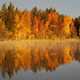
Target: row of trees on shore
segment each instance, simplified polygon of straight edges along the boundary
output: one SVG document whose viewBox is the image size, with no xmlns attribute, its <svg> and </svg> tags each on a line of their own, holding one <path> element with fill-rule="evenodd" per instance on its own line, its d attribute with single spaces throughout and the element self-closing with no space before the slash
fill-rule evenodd
<svg viewBox="0 0 80 80">
<path fill-rule="evenodd" d="M 34 38 L 39 39 L 52 39 L 61 38 L 59 39 L 68 38 L 79 38 L 80 36 L 80 17 L 73 18 L 73 17 L 61 14 L 60 13 L 56 11 L 56 9 L 49 8 L 48 10 L 48 8 L 44 10 L 39 9 L 36 7 L 32 8 L 32 10 L 26 10 L 28 9 L 21 11 L 23 10 L 20 10 L 14 6 L 13 6 L 11 2 L 10 4 L 6 6 L 6 4 L 3 4 L 3 5 L 0 10 L 0 40 L 9 39 L 36 39 Z"/>
</svg>

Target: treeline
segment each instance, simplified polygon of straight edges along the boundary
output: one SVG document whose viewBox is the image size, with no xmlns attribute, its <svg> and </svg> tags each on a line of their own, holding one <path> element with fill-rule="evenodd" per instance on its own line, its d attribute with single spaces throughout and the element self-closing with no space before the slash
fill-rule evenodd
<svg viewBox="0 0 80 80">
<path fill-rule="evenodd" d="M 35 7 L 31 10 L 30 11 L 26 9 L 27 10 L 20 10 L 10 3 L 9 5 L 3 4 L 1 8 L 0 9 L 0 40 L 9 39 L 36 39 L 34 38 L 39 39 L 54 39 L 58 38 L 62 39 L 69 38 L 79 38 L 80 36 L 80 17 L 73 18 L 73 17 L 61 14 L 60 13 L 56 11 L 56 9 L 49 8 L 48 10 L 48 8 L 44 10 L 38 9 L 36 8 L 38 7 Z"/>
</svg>

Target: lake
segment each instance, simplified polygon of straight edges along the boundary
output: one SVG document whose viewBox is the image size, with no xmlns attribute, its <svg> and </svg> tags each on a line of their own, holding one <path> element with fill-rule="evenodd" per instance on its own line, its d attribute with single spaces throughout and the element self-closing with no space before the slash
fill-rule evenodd
<svg viewBox="0 0 80 80">
<path fill-rule="evenodd" d="M 0 80 L 80 80 L 80 42 L 78 41 L 64 41 L 60 42 L 52 41 L 47 41 L 43 40 L 45 41 L 20 41 L 4 41 L 0 42 Z"/>
</svg>

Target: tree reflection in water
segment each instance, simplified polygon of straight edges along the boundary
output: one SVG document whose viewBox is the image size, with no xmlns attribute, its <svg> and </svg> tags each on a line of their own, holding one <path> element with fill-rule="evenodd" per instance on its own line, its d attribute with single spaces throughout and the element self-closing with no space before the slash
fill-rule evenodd
<svg viewBox="0 0 80 80">
<path fill-rule="evenodd" d="M 32 70 L 34 72 L 40 71 L 44 69 L 46 70 L 44 71 L 52 71 L 58 69 L 56 68 L 62 64 L 69 64 L 74 60 L 80 61 L 80 50 L 79 46 L 77 47 L 65 46 L 67 47 L 52 48 L 51 49 L 47 48 L 43 49 L 39 48 L 22 48 L 12 49 L 4 51 L 4 55 L 1 50 L 0 53 L 1 51 L 0 56 L 0 67 L 3 75 L 4 77 L 7 73 L 9 76 L 10 78 L 14 73 L 15 72 L 16 72 L 21 69 L 26 70 Z"/>
<path fill-rule="evenodd" d="M 12 76 L 15 70 L 15 61 L 16 57 L 14 56 L 16 56 L 14 50 L 7 50 L 5 55 L 4 56 L 3 60 L 2 61 L 1 68 L 3 76 L 5 76 L 5 72 L 6 73 L 10 76 L 8 77 L 11 77 L 11 74 Z"/>
</svg>

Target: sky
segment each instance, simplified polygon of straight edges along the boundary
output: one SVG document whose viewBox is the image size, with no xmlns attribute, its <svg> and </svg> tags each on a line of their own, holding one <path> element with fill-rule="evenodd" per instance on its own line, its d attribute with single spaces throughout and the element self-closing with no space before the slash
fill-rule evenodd
<svg viewBox="0 0 80 80">
<path fill-rule="evenodd" d="M 59 12 L 62 14 L 67 15 L 71 15 L 69 16 L 75 17 L 80 16 L 80 0 L 0 0 L 0 6 L 2 6 L 2 4 L 6 2 L 7 3 L 11 2 L 17 7 L 20 9 L 29 9 L 29 10 L 33 8 L 35 6 L 36 6 L 41 9 L 50 8 L 54 8 Z"/>
</svg>

